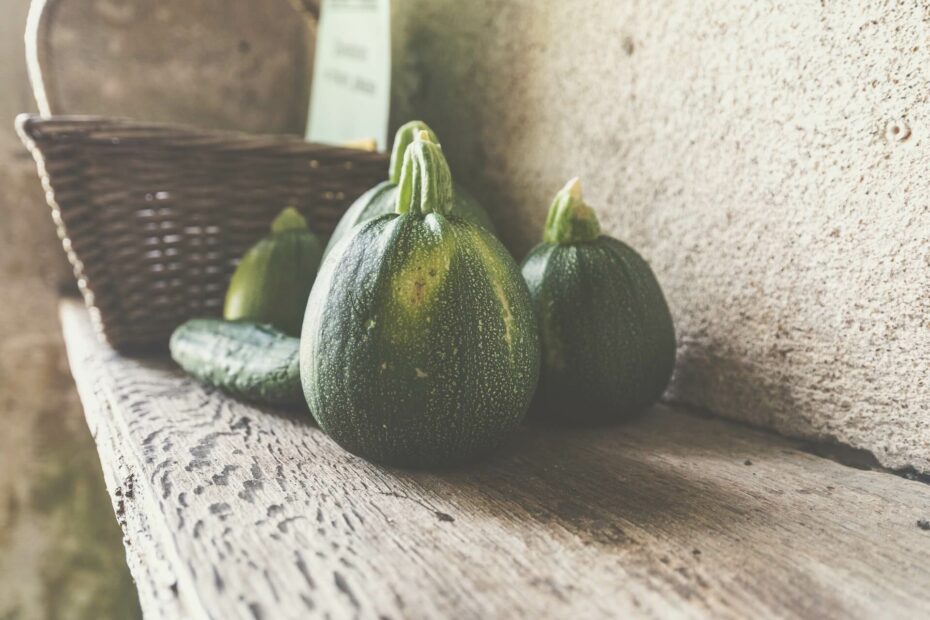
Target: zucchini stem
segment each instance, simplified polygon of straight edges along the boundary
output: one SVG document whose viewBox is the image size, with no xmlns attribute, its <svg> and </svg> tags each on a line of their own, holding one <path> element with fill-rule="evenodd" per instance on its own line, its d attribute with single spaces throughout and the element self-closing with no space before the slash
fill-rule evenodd
<svg viewBox="0 0 930 620">
<path fill-rule="evenodd" d="M 400 179 L 396 211 L 401 214 L 424 215 L 436 213 L 448 216 L 453 206 L 453 185 L 450 169 L 439 144 L 434 141 L 428 131 L 422 129 L 406 150 Z"/>
<path fill-rule="evenodd" d="M 419 120 L 415 120 L 402 125 L 396 132 L 392 149 L 389 167 L 389 181 L 395 185 L 399 184 L 404 160 L 405 153 L 409 145 L 414 141 L 421 131 L 427 131 L 430 141 L 438 144 L 438 138 L 431 128 L 424 122 Z"/>
<path fill-rule="evenodd" d="M 583 201 L 581 185 L 579 178 L 575 177 L 568 182 L 556 195 L 548 213 L 544 231 L 544 241 L 548 243 L 563 244 L 568 244 L 596 240 L 600 235 L 600 226 L 595 212 Z"/>
<path fill-rule="evenodd" d="M 271 233 L 279 233 L 294 230 L 309 230 L 306 219 L 293 207 L 285 207 L 273 221 L 271 225 Z"/>
</svg>

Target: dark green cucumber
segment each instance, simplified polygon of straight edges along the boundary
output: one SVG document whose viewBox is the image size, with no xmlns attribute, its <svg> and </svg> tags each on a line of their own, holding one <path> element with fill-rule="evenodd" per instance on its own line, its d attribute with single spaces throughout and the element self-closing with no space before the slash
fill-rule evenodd
<svg viewBox="0 0 930 620">
<path fill-rule="evenodd" d="M 531 408 L 531 418 L 579 424 L 615 421 L 634 415 L 656 401 L 664 391 L 674 369 L 676 346 L 672 317 L 658 282 L 647 262 L 629 246 L 616 239 L 602 235 L 594 212 L 582 201 L 579 184 L 575 178 L 556 198 L 549 213 L 544 242 L 535 247 L 524 260 L 522 272 L 530 291 L 539 324 L 542 348 L 542 365 L 540 385 Z"/>
<path fill-rule="evenodd" d="M 242 321 L 233 322 L 217 319 L 191 319 L 174 330 L 170 343 L 171 356 L 187 373 L 205 383 L 216 387 L 234 396 L 250 401 L 275 405 L 295 405 L 303 403 L 299 371 L 299 340 L 268 326 Z"/>
<path fill-rule="evenodd" d="M 324 256 L 330 253 L 339 241 L 345 238 L 354 227 L 361 223 L 383 215 L 397 212 L 398 188 L 405 151 L 419 132 L 426 131 L 431 142 L 438 143 L 435 133 L 422 121 L 411 121 L 400 128 L 395 134 L 388 179 L 367 191 L 353 203 L 340 220 L 329 241 L 324 252 Z M 480 226 L 494 234 L 496 229 L 487 213 L 473 195 L 460 185 L 453 183 L 453 200 L 451 213 Z"/>
<path fill-rule="evenodd" d="M 539 363 L 538 335 L 528 293 L 518 267 L 502 245 L 488 231 L 451 213 L 451 177 L 440 149 L 424 134 L 408 148 L 400 192 L 402 214 L 387 214 L 361 225 L 325 259 L 309 300 L 301 341 L 301 375 L 308 403 L 321 428 L 346 449 L 372 461 L 391 465 L 421 467 L 450 466 L 481 454 L 497 446 L 523 418 L 536 384 Z"/>
</svg>

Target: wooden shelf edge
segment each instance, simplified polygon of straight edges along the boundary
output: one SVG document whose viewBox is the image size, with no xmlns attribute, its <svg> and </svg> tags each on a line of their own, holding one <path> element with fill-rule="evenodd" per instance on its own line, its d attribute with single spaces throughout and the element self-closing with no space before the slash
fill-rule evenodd
<svg viewBox="0 0 930 620">
<path fill-rule="evenodd" d="M 649 617 L 779 616 L 784 617 L 914 617 L 915 612 L 930 613 L 924 587 L 930 580 L 930 534 L 915 525 L 930 516 L 930 486 L 883 473 L 856 470 L 802 451 L 799 443 L 719 420 L 702 419 L 660 407 L 645 419 L 623 427 L 565 433 L 526 428 L 507 449 L 477 467 L 443 473 L 405 472 L 376 467 L 343 452 L 304 419 L 249 407 L 194 384 L 164 362 L 121 358 L 97 339 L 82 304 L 69 300 L 62 303 L 61 314 L 72 370 L 97 444 L 116 513 L 126 535 L 128 558 L 147 617 L 300 617 L 306 614 L 405 617 Z"/>
</svg>

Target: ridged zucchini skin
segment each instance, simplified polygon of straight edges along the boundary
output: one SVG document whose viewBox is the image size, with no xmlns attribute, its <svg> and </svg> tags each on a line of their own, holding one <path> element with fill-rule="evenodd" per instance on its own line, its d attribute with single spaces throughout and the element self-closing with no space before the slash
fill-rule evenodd
<svg viewBox="0 0 930 620">
<path fill-rule="evenodd" d="M 617 239 L 602 235 L 593 240 L 565 244 L 543 243 L 535 247 L 524 260 L 521 271 L 528 285 L 539 325 L 542 350 L 542 364 L 540 385 L 530 410 L 531 419 L 583 425 L 623 420 L 634 415 L 658 400 L 667 386 L 674 369 L 676 346 L 672 317 L 658 282 L 646 261 L 630 247 Z"/>
<path fill-rule="evenodd" d="M 461 219 L 432 213 L 425 216 L 391 214 L 369 221 L 325 259 L 308 304 L 301 341 L 301 368 L 305 397 L 320 427 L 344 448 L 373 462 L 404 467 L 436 467 L 456 465 L 494 448 L 523 419 L 537 381 L 539 362 L 538 335 L 526 287 L 512 258 L 490 233 Z"/>
<path fill-rule="evenodd" d="M 233 322 L 217 319 L 190 319 L 175 330 L 170 340 L 171 356 L 186 372 L 200 381 L 218 388 L 236 397 L 259 403 L 288 406 L 304 404 L 299 371 L 299 340 L 268 326 L 243 321 Z"/>
<path fill-rule="evenodd" d="M 389 175 L 389 179 L 373 187 L 355 201 L 341 218 L 328 242 L 324 251 L 324 256 L 329 254 L 339 241 L 346 237 L 353 228 L 359 224 L 382 215 L 395 213 L 397 209 L 398 187 L 401 164 L 405 150 L 413 140 L 413 135 L 419 131 L 426 131 L 433 141 L 437 141 L 434 133 L 421 121 L 411 121 L 400 128 L 395 136 Z M 490 217 L 474 196 L 459 184 L 453 184 L 454 202 L 451 213 L 480 226 L 496 235 L 496 230 Z"/>
<path fill-rule="evenodd" d="M 247 251 L 232 276 L 225 300 L 224 317 L 228 320 L 243 320 L 270 325 L 292 336 L 299 336 L 303 317 L 313 280 L 322 259 L 322 243 L 309 229 L 303 217 L 294 208 L 286 208 L 272 225 L 272 232 Z"/>
</svg>

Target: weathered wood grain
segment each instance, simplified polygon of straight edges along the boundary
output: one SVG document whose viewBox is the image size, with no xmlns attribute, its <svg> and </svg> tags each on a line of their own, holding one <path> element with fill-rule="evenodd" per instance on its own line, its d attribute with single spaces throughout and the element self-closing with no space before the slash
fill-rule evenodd
<svg viewBox="0 0 930 620">
<path fill-rule="evenodd" d="M 604 430 L 566 431 L 523 429 L 506 448 L 482 465 L 441 473 L 395 471 L 373 466 L 340 450 L 299 412 L 287 414 L 243 405 L 186 379 L 166 361 L 122 359 L 96 340 L 82 306 L 66 301 L 61 314 L 73 368 L 98 445 L 148 617 L 239 618 L 410 618 L 787 617 L 822 618 L 911 617 L 930 614 L 930 535 L 916 521 L 930 517 L 930 486 L 882 473 L 857 470 L 805 453 L 794 443 L 723 422 L 698 418 L 660 407 L 635 424 Z"/>
</svg>

